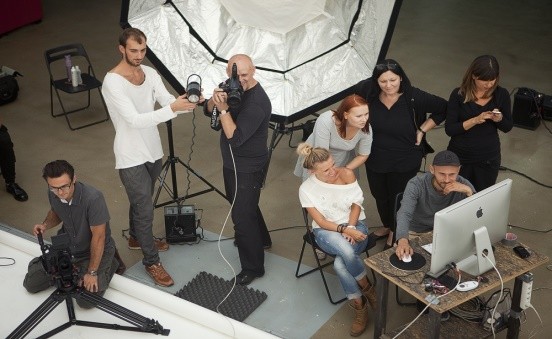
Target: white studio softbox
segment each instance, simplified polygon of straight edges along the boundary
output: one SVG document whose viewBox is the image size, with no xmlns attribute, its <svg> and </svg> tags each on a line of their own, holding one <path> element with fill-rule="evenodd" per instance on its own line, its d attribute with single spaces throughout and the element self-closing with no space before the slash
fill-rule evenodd
<svg viewBox="0 0 552 339">
<path fill-rule="evenodd" d="M 377 61 L 385 58 L 402 0 L 194 0 L 168 1 L 162 0 L 122 0 L 121 26 L 140 28 L 148 38 L 148 58 L 179 94 L 184 93 L 188 77 L 192 74 L 200 74 L 205 97 L 209 99 L 215 87 L 228 78 L 226 72 L 227 60 L 234 54 L 242 53 L 251 56 L 257 68 L 256 78 L 263 86 L 271 100 L 273 110 L 271 122 L 282 125 L 294 122 L 342 99 L 356 83 L 370 76 Z"/>
</svg>

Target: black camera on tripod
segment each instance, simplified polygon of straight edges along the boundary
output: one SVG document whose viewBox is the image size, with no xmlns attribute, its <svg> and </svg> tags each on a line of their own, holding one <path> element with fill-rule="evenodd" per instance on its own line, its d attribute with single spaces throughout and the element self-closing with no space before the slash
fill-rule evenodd
<svg viewBox="0 0 552 339">
<path fill-rule="evenodd" d="M 70 239 L 68 234 L 62 233 L 51 238 L 52 242 L 52 245 L 45 244 L 41 233 L 39 233 L 38 238 L 42 253 L 41 260 L 44 268 L 54 281 L 57 287 L 61 289 L 68 290 L 76 287 L 78 283 L 78 272 L 73 263 L 73 258 L 70 249 Z"/>
</svg>

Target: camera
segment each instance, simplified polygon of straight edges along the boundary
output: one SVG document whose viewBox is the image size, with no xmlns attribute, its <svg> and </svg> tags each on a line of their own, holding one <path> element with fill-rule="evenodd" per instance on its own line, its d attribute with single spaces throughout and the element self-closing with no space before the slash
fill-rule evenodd
<svg viewBox="0 0 552 339">
<path fill-rule="evenodd" d="M 41 233 L 38 233 L 38 238 L 42 253 L 41 260 L 44 268 L 54 281 L 58 288 L 69 290 L 76 287 L 78 282 L 78 273 L 73 264 L 73 258 L 70 249 L 70 239 L 68 234 L 62 233 L 51 237 L 52 245 L 45 245 Z"/>
<path fill-rule="evenodd" d="M 243 88 L 241 85 L 237 72 L 237 66 L 235 62 L 232 67 L 231 77 L 225 81 L 219 84 L 219 88 L 223 90 L 227 95 L 227 103 L 230 108 L 239 106 L 241 102 L 241 96 L 243 92 Z M 216 107 L 209 113 L 205 108 L 204 113 L 205 115 L 210 118 L 210 127 L 214 130 L 219 131 L 222 127 L 220 123 L 219 116 L 220 113 Z"/>
<path fill-rule="evenodd" d="M 227 93 L 227 102 L 230 107 L 234 107 L 238 106 L 241 102 L 241 96 L 243 92 L 243 89 L 239 80 L 237 72 L 237 66 L 235 62 L 232 66 L 232 70 L 231 77 L 225 81 L 219 84 L 219 88 L 223 90 L 223 91 Z"/>
</svg>

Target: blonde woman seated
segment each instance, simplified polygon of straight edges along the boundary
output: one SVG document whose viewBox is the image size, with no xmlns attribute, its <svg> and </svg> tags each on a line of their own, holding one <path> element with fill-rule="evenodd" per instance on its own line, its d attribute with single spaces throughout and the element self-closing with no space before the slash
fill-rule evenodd
<svg viewBox="0 0 552 339">
<path fill-rule="evenodd" d="M 313 220 L 312 225 L 316 243 L 326 252 L 335 256 L 334 268 L 347 297 L 355 313 L 350 332 L 350 336 L 357 336 L 363 333 L 368 322 L 367 301 L 374 309 L 376 304 L 375 291 L 368 280 L 365 266 L 359 255 L 366 248 L 368 229 L 364 223 L 365 215 L 362 205 L 363 201 L 363 193 L 352 170 L 344 167 L 336 167 L 333 158 L 327 149 L 321 148 L 314 148 L 305 142 L 298 146 L 297 153 L 304 158 L 303 167 L 309 170 L 310 176 L 300 185 L 299 196 L 302 207 L 306 209 Z"/>
</svg>

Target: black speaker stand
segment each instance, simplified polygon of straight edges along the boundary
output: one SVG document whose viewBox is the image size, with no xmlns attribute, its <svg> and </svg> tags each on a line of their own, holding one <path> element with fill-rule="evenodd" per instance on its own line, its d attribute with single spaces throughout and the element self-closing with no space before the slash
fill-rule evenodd
<svg viewBox="0 0 552 339">
<path fill-rule="evenodd" d="M 174 149 L 172 127 L 172 120 L 166 121 L 169 147 L 169 154 L 167 159 L 162 166 L 162 171 L 159 177 L 159 185 L 153 203 L 155 208 L 161 207 L 175 202 L 179 204 L 189 198 L 210 192 L 215 191 L 225 199 L 226 199 L 226 195 L 210 183 L 187 164 L 181 161 L 174 153 Z M 176 164 L 178 163 L 185 167 L 190 172 L 206 184 L 210 188 L 191 194 L 187 194 L 179 197 L 178 192 L 176 172 Z M 171 199 L 162 203 L 158 203 L 159 196 L 162 188 L 164 188 L 171 197 Z M 171 189 L 166 182 L 166 177 L 170 168 L 171 173 L 172 189 Z"/>
<path fill-rule="evenodd" d="M 76 287 L 68 290 L 58 288 L 28 317 L 7 337 L 8 339 L 23 338 L 27 335 L 49 314 L 61 303 L 65 300 L 68 312 L 69 321 L 36 338 L 48 338 L 68 328 L 73 325 L 118 330 L 122 330 L 138 332 L 144 332 L 169 336 L 170 329 L 165 329 L 155 320 L 149 319 L 108 300 L 98 295 L 91 293 L 80 287 Z M 95 307 L 103 311 L 134 325 L 135 326 L 124 326 L 116 324 L 111 324 L 78 320 L 76 319 L 74 307 L 72 298 L 84 300 L 95 305 Z"/>
</svg>

